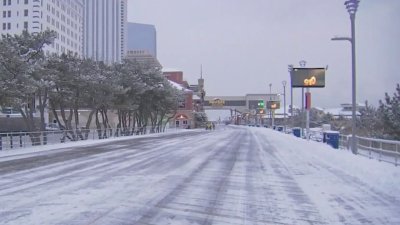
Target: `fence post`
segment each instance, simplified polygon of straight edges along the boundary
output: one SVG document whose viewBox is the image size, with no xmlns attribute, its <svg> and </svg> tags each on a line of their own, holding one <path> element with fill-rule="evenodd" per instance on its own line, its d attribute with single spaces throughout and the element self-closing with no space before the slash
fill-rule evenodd
<svg viewBox="0 0 400 225">
<path fill-rule="evenodd" d="M 9 134 L 10 142 L 10 148 L 13 149 L 13 137 L 12 133 Z"/>
<path fill-rule="evenodd" d="M 20 148 L 24 147 L 23 146 L 22 141 L 22 134 L 21 130 L 19 134 L 19 138 Z"/>
<path fill-rule="evenodd" d="M 400 153 L 399 150 L 399 146 L 398 148 L 399 144 L 396 144 L 396 152 L 395 156 L 396 154 L 395 159 L 395 166 L 399 165 L 398 164 L 398 157 Z"/>
<path fill-rule="evenodd" d="M 372 142 L 373 141 L 369 140 L 369 158 L 371 159 L 372 158 L 371 154 L 372 148 Z"/>
</svg>

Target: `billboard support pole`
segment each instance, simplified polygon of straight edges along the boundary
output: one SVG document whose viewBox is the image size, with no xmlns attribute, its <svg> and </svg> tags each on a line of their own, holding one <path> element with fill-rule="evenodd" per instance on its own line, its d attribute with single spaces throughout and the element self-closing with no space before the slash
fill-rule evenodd
<svg viewBox="0 0 400 225">
<path fill-rule="evenodd" d="M 275 120 L 275 111 L 273 108 L 272 113 L 272 129 L 274 127 L 275 123 L 274 118 Z"/>
<path fill-rule="evenodd" d="M 301 137 L 304 137 L 304 114 L 305 110 L 303 109 L 305 109 L 304 104 L 305 99 L 304 98 L 305 96 L 304 87 L 300 88 L 302 89 L 302 95 L 301 95 L 302 97 L 301 102 L 302 100 L 301 116 Z"/>
<path fill-rule="evenodd" d="M 306 88 L 306 135 L 308 142 L 310 139 L 310 117 L 311 101 L 311 96 L 310 89 L 308 88 Z"/>
<path fill-rule="evenodd" d="M 301 137 L 304 137 L 304 109 L 305 109 L 304 106 L 304 87 L 302 87 L 302 101 L 301 118 Z M 299 63 L 299 64 L 301 68 L 305 68 L 307 62 L 305 60 L 301 60 Z"/>
</svg>

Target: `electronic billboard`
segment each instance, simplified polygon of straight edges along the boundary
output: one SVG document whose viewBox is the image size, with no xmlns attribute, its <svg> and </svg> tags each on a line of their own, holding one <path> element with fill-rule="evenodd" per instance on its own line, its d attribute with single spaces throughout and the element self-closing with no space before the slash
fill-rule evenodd
<svg viewBox="0 0 400 225">
<path fill-rule="evenodd" d="M 294 68 L 291 72 L 291 86 L 295 88 L 297 87 L 308 88 L 321 88 L 325 87 L 325 68 Z"/>
</svg>

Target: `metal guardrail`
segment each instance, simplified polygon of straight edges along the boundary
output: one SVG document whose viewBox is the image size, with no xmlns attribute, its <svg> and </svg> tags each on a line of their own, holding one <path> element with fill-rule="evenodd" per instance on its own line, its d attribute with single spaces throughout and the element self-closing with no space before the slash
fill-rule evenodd
<svg viewBox="0 0 400 225">
<path fill-rule="evenodd" d="M 369 158 L 374 158 L 380 160 L 378 161 L 383 161 L 394 164 L 396 166 L 398 166 L 400 162 L 400 141 L 397 141 L 378 139 L 362 137 L 357 136 L 356 145 L 357 143 L 358 154 L 365 156 Z M 351 137 L 346 135 L 340 135 L 339 146 L 343 149 L 350 149 L 350 143 Z"/>
<path fill-rule="evenodd" d="M 129 136 L 138 135 L 143 135 L 155 133 L 172 132 L 184 128 L 175 127 L 169 128 L 167 127 L 163 130 L 152 130 L 151 127 L 141 127 L 124 133 L 121 129 L 113 128 L 99 130 L 97 129 L 92 129 L 88 130 L 84 129 L 70 130 L 57 130 L 38 132 L 20 132 L 4 133 L 0 133 L 0 150 L 4 150 L 17 149 L 34 146 L 47 145 L 68 142 L 72 142 L 90 140 L 105 139 Z"/>
</svg>

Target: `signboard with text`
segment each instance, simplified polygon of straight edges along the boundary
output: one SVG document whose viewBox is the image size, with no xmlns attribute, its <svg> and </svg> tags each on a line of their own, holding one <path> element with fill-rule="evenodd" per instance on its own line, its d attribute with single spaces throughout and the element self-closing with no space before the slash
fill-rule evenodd
<svg viewBox="0 0 400 225">
<path fill-rule="evenodd" d="M 297 88 L 295 87 L 310 88 L 321 88 L 325 87 L 325 68 L 294 68 L 291 72 L 291 81 L 292 87 Z"/>
<path fill-rule="evenodd" d="M 280 108 L 280 102 L 278 101 L 268 101 L 267 104 L 267 109 L 275 110 Z"/>
<path fill-rule="evenodd" d="M 221 99 L 217 98 L 216 98 L 212 100 L 209 100 L 210 105 L 214 107 L 223 107 L 225 105 L 225 101 Z"/>
</svg>

